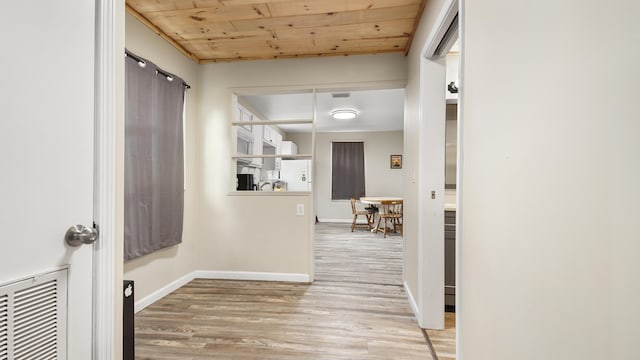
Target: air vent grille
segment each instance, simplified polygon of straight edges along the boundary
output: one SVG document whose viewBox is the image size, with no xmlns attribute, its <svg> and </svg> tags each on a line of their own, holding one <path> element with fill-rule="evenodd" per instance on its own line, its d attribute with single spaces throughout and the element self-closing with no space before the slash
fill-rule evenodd
<svg viewBox="0 0 640 360">
<path fill-rule="evenodd" d="M 55 272 L 37 276 L 24 280 L 17 281 L 0 287 L 0 360 L 53 360 L 65 358 L 66 310 L 66 268 Z"/>
<path fill-rule="evenodd" d="M 53 280 L 15 293 L 14 306 L 14 351 L 15 359 L 46 359 L 55 358 L 57 351 L 57 282 Z"/>
<path fill-rule="evenodd" d="M 8 295 L 4 295 L 0 297 L 0 360 L 8 360 Z"/>
<path fill-rule="evenodd" d="M 350 93 L 333 93 L 331 94 L 333 98 L 348 98 L 350 97 Z"/>
</svg>

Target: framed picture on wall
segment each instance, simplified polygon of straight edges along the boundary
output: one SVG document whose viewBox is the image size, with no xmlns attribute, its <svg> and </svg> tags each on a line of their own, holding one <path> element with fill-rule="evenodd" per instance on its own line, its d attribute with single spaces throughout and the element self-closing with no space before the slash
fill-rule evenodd
<svg viewBox="0 0 640 360">
<path fill-rule="evenodd" d="M 390 155 L 390 168 L 393 169 L 402 169 L 402 155 Z"/>
</svg>

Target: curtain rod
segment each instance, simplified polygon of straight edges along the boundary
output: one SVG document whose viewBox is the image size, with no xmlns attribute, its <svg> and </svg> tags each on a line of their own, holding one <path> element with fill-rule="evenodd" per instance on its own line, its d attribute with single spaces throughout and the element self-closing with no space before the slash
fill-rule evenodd
<svg viewBox="0 0 640 360">
<path fill-rule="evenodd" d="M 145 63 L 149 60 L 144 59 L 133 54 L 127 50 L 125 50 L 125 57 L 130 57 L 139 62 Z M 156 66 L 156 71 L 162 75 L 166 77 L 172 77 L 176 75 L 174 75 L 168 72 L 167 72 Z M 190 89 L 191 87 L 190 85 L 183 81 L 184 86 L 185 85 L 186 89 Z"/>
</svg>

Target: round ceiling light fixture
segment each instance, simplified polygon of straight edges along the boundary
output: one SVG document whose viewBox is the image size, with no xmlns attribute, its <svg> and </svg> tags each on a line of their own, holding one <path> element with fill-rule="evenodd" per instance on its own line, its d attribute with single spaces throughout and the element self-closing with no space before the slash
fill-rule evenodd
<svg viewBox="0 0 640 360">
<path fill-rule="evenodd" d="M 350 120 L 356 118 L 359 114 L 358 110 L 352 109 L 348 109 L 344 108 L 346 109 L 338 109 L 331 111 L 330 116 L 337 120 Z"/>
</svg>

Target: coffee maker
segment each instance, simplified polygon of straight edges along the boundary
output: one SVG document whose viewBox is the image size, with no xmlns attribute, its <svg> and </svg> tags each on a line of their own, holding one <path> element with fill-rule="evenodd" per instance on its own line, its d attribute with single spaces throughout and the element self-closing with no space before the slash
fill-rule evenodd
<svg viewBox="0 0 640 360">
<path fill-rule="evenodd" d="M 258 188 L 257 187 L 254 183 L 254 178 L 253 174 L 237 174 L 237 190 L 242 191 L 250 191 L 255 190 Z"/>
</svg>

